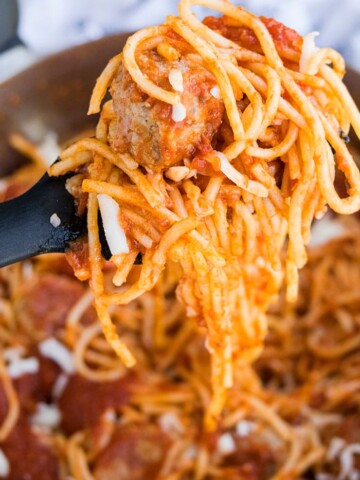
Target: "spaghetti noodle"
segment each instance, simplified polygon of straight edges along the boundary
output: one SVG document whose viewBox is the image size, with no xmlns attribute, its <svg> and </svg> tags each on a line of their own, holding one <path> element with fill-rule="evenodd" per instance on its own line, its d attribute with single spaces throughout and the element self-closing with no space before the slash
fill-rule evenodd
<svg viewBox="0 0 360 480">
<path fill-rule="evenodd" d="M 355 213 L 359 200 L 359 172 L 343 140 L 351 125 L 359 135 L 359 114 L 340 79 L 345 71 L 341 57 L 329 49 L 312 51 L 295 32 L 270 19 L 259 18 L 220 0 L 180 1 L 180 18 L 170 17 L 163 26 L 146 29 L 131 37 L 123 53 L 113 58 L 98 81 L 90 105 L 90 112 L 97 112 L 109 87 L 113 99 L 103 105 L 95 137 L 82 139 L 64 151 L 61 161 L 51 168 L 52 175 L 75 171 L 67 186 L 76 199 L 80 214 L 87 208 L 88 237 L 74 244 L 67 256 L 79 279 L 90 280 L 90 289 L 73 278 L 72 272 L 62 255 L 48 255 L 0 270 L 0 475 L 11 480 L 17 478 L 95 480 L 129 479 L 188 480 L 240 479 L 355 478 L 358 470 L 360 401 L 359 362 L 360 329 L 358 292 L 360 248 L 358 222 L 351 218 L 336 227 L 343 237 L 307 251 L 312 220 L 324 215 L 327 204 L 341 213 Z M 11 143 L 35 161 L 2 183 L 1 201 L 22 192 L 39 174 L 43 158 L 25 139 L 15 135 Z M 225 16 L 198 21 L 189 8 L 195 3 L 214 8 Z M 108 263 L 103 259 L 99 235 L 99 214 L 114 255 Z M 347 187 L 347 195 L 338 194 L 334 186 L 335 172 Z M 143 266 L 133 265 L 140 252 Z M 280 289 L 285 274 L 286 289 Z"/>
<path fill-rule="evenodd" d="M 0 333 L 1 354 L 0 373 L 0 467 L 3 478 L 14 479 L 29 476 L 38 480 L 61 480 L 69 477 L 78 480 L 142 480 L 148 478 L 162 480 L 203 480 L 253 478 L 257 480 L 311 478 L 353 478 L 360 465 L 357 454 L 360 441 L 360 398 L 359 365 L 360 327 L 359 314 L 360 248 L 358 220 L 348 219 L 347 225 L 330 220 L 330 227 L 342 237 L 309 250 L 309 262 L 301 273 L 299 297 L 295 304 L 287 304 L 284 290 L 268 312 L 269 331 L 262 354 L 254 364 L 246 364 L 234 372 L 234 381 L 215 431 L 204 430 L 204 417 L 211 403 L 211 356 L 204 346 L 204 335 L 193 322 L 185 321 L 185 311 L 174 293 L 182 271 L 174 264 L 165 268 L 156 287 L 128 304 L 113 307 L 112 319 L 119 327 L 119 333 L 139 361 L 133 369 L 128 369 L 119 361 L 102 334 L 92 303 L 93 293 L 75 278 L 63 256 L 54 254 L 33 259 L 1 270 Z M 4 182 L 8 190 L 23 177 L 18 174 Z M 112 279 L 117 268 L 108 264 L 105 274 L 107 281 Z M 31 166 L 26 173 L 31 183 Z"/>
<path fill-rule="evenodd" d="M 63 152 L 62 161 L 49 168 L 53 176 L 76 170 L 82 183 L 81 191 L 87 195 L 89 274 L 96 307 L 106 339 L 127 367 L 139 360 L 126 342 L 119 337 L 111 312 L 112 306 L 128 304 L 156 286 L 168 261 L 178 263 L 183 271 L 176 291 L 188 314 L 203 329 L 211 356 L 212 399 L 207 409 L 206 426 L 210 430 L 215 428 L 226 399 L 226 391 L 233 386 L 235 371 L 244 369 L 260 355 L 267 332 L 266 311 L 278 292 L 285 274 L 288 301 L 295 301 L 298 288 L 298 272 L 307 262 L 306 246 L 309 241 L 312 220 L 323 215 L 328 205 L 339 214 L 352 214 L 360 208 L 360 173 L 339 132 L 347 134 L 351 125 L 360 135 L 360 114 L 342 82 L 344 66 L 341 56 L 329 48 L 305 52 L 305 41 L 295 32 L 272 20 L 260 18 L 223 0 L 180 0 L 179 17 L 169 16 L 164 25 L 143 29 L 129 38 L 122 53 L 113 58 L 97 81 L 89 108 L 90 113 L 101 112 L 95 138 L 83 139 Z M 111 215 L 104 204 L 115 206 L 116 213 L 105 230 L 109 245 L 119 244 L 110 260 L 117 268 L 112 287 L 103 272 L 109 267 L 102 257 L 98 222 L 100 197 L 105 200 L 100 211 L 103 220 Z M 225 16 L 199 21 L 190 9 L 195 5 L 208 7 Z M 341 198 L 334 185 L 336 171 L 342 175 L 348 193 Z M 130 269 L 139 252 L 142 256 L 142 268 Z M 102 99 L 109 88 L 112 98 L 101 107 Z M 283 248 L 286 242 L 285 267 L 282 261 Z M 118 237 L 108 239 L 120 230 Z"/>
</svg>

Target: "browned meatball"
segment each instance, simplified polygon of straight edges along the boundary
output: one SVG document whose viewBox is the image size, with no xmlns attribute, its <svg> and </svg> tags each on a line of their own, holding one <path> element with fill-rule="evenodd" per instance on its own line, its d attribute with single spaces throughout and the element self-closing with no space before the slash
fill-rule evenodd
<svg viewBox="0 0 360 480">
<path fill-rule="evenodd" d="M 115 479 L 132 480 L 156 479 L 170 444 L 168 436 L 154 425 L 146 424 L 129 424 L 117 429 L 110 443 L 99 456 L 94 467 L 94 478 L 97 480 L 111 480 Z"/>
<path fill-rule="evenodd" d="M 43 338 L 47 335 L 55 335 L 60 329 L 64 328 L 66 317 L 70 309 L 79 299 L 84 294 L 85 290 L 84 286 L 76 280 L 64 275 L 57 275 L 46 273 L 37 279 L 22 287 L 21 294 L 14 305 L 22 328 L 27 335 L 38 340 Z M 89 309 L 86 313 L 83 318 L 84 323 L 89 323 L 97 318 L 93 309 Z"/>
<path fill-rule="evenodd" d="M 39 362 L 39 371 L 32 373 L 26 373 L 17 378 L 13 378 L 13 383 L 19 399 L 21 409 L 22 413 L 31 414 L 36 410 L 36 404 L 39 402 L 48 402 L 52 400 L 52 394 L 56 381 L 61 373 L 61 368 L 53 361 L 40 355 L 37 351 L 31 349 L 28 355 L 37 358 Z M 1 406 L 0 408 L 0 416 L 1 414 Z"/>
<path fill-rule="evenodd" d="M 60 462 L 56 452 L 50 442 L 50 438 L 46 435 L 41 435 L 34 432 L 23 417 L 20 419 L 7 438 L 0 446 L 8 460 L 10 465 L 10 472 L 6 479 L 11 480 L 27 479 L 30 480 L 56 480 L 60 479 Z"/>
<path fill-rule="evenodd" d="M 128 152 L 142 165 L 148 167 L 154 171 L 160 171 L 185 159 L 191 159 L 199 152 L 208 151 L 211 147 L 211 141 L 221 122 L 224 110 L 222 101 L 214 97 L 211 92 L 216 83 L 214 76 L 192 58 L 185 56 L 176 61 L 169 62 L 153 52 L 140 55 L 138 61 L 141 69 L 155 83 L 162 88 L 173 91 L 169 81 L 169 74 L 172 69 L 180 70 L 183 78 L 183 91 L 180 95 L 182 103 L 186 110 L 186 116 L 184 120 L 176 122 L 172 119 L 172 106 L 151 98 L 139 90 L 122 63 L 119 69 L 111 87 L 116 120 L 111 123 L 109 131 L 110 142 L 113 148 L 122 153 Z"/>
<path fill-rule="evenodd" d="M 234 439 L 236 447 L 235 451 L 226 457 L 224 461 L 224 466 L 228 468 L 229 479 L 238 480 L 265 480 L 273 477 L 279 464 L 283 461 L 284 452 L 273 446 L 267 441 L 261 438 L 261 435 L 250 434 L 249 436 L 243 437 L 235 436 Z"/>
<path fill-rule="evenodd" d="M 58 401 L 58 405 L 62 415 L 62 420 L 61 425 L 66 434 L 71 434 L 78 430 L 95 426 L 104 412 L 109 408 L 118 408 L 127 404 L 129 400 L 132 381 L 131 376 L 113 381 L 103 382 L 94 382 L 78 375 L 73 375 L 69 380 L 63 392 Z"/>
</svg>

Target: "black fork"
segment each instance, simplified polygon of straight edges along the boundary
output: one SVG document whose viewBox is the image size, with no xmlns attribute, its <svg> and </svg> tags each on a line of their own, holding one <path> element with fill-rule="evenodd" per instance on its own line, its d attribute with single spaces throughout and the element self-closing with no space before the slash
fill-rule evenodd
<svg viewBox="0 0 360 480">
<path fill-rule="evenodd" d="M 46 172 L 41 179 L 27 192 L 16 198 L 0 204 L 0 268 L 24 259 L 46 253 L 57 252 L 64 252 L 68 249 L 69 244 L 85 232 L 86 226 L 86 218 L 77 215 L 73 197 L 68 192 L 65 187 L 66 180 L 70 177 L 70 174 L 57 177 L 50 177 Z M 55 213 L 60 220 L 60 225 L 55 227 L 50 220 Z"/>
</svg>

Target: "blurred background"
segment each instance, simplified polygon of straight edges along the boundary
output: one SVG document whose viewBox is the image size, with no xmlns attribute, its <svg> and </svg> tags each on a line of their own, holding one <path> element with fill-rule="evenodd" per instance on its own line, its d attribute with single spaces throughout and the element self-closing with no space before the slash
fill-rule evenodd
<svg viewBox="0 0 360 480">
<path fill-rule="evenodd" d="M 167 14 L 176 12 L 176 0 L 0 0 L 0 45 L 3 51 L 0 56 L 0 82 L 39 58 L 62 49 L 116 32 L 136 30 L 146 25 L 161 23 Z M 317 43 L 321 46 L 330 46 L 340 51 L 346 59 L 348 65 L 360 71 L 360 1 L 350 0 L 232 0 L 236 4 L 241 5 L 255 13 L 273 17 L 294 28 L 303 34 L 313 31 L 320 31 Z M 15 28 L 17 32 L 16 37 L 9 35 Z M 207 13 L 204 9 L 200 14 Z"/>
</svg>

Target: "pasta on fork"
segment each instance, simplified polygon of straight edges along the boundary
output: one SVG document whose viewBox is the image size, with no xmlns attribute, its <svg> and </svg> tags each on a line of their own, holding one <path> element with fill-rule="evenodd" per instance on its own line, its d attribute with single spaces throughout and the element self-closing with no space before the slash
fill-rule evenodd
<svg viewBox="0 0 360 480">
<path fill-rule="evenodd" d="M 344 140 L 351 126 L 360 137 L 360 115 L 342 81 L 345 71 L 343 58 L 334 50 L 315 48 L 313 34 L 304 38 L 274 20 L 256 16 L 224 0 L 179 0 L 179 17 L 169 16 L 163 25 L 143 29 L 129 38 L 122 52 L 110 60 L 97 82 L 90 103 L 89 114 L 101 112 L 95 137 L 80 140 L 62 153 L 61 161 L 50 168 L 51 176 L 76 171 L 67 186 L 80 204 L 87 204 L 88 237 L 72 247 L 68 257 L 82 281 L 89 279 L 105 337 L 124 363 L 131 368 L 136 362 L 136 356 L 118 334 L 111 316 L 112 305 L 125 305 L 156 287 L 168 262 L 177 263 L 182 269 L 176 293 L 191 321 L 195 320 L 203 333 L 206 346 L 211 354 L 211 381 L 213 393 L 205 421 L 208 430 L 215 428 L 225 403 L 227 390 L 233 386 L 235 371 L 243 369 L 260 356 L 268 329 L 266 312 L 285 279 L 288 301 L 295 302 L 298 289 L 298 270 L 305 266 L 313 219 L 321 219 L 328 207 L 340 214 L 352 214 L 360 209 L 360 174 Z M 108 265 L 102 257 L 98 221 L 100 214 L 116 271 L 109 284 Z M 207 17 L 201 22 L 191 10 L 196 5 L 206 6 L 222 17 Z M 334 184 L 337 171 L 342 177 L 347 193 L 341 197 Z M 142 267 L 133 267 L 138 254 L 142 254 Z M 102 103 L 109 90 L 111 98 Z"/>
</svg>

